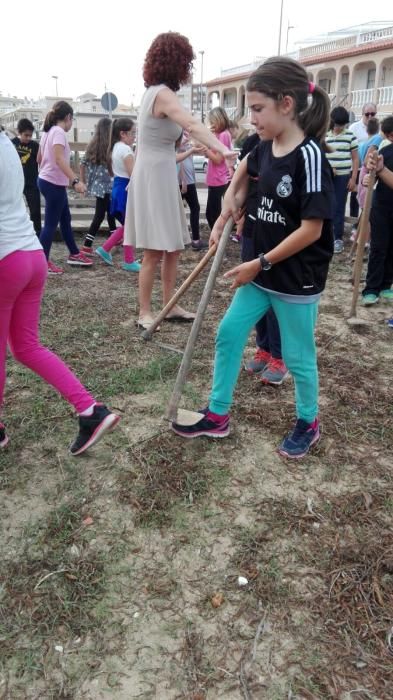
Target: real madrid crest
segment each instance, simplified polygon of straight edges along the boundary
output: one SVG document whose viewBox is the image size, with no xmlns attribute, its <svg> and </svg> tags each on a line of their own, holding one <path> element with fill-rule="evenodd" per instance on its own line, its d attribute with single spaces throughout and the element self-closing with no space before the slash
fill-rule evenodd
<svg viewBox="0 0 393 700">
<path fill-rule="evenodd" d="M 290 175 L 284 175 L 281 180 L 278 184 L 276 190 L 278 196 L 283 198 L 287 197 L 291 195 L 293 189 L 292 186 L 292 179 Z"/>
</svg>

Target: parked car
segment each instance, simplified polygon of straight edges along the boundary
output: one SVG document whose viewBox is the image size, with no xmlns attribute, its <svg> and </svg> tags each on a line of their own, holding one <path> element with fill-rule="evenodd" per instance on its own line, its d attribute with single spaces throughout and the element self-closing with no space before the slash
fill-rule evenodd
<svg viewBox="0 0 393 700">
<path fill-rule="evenodd" d="M 196 171 L 202 172 L 206 172 L 208 164 L 208 159 L 206 156 L 202 155 L 195 154 L 194 156 L 193 154 L 193 162 L 195 170 Z"/>
</svg>

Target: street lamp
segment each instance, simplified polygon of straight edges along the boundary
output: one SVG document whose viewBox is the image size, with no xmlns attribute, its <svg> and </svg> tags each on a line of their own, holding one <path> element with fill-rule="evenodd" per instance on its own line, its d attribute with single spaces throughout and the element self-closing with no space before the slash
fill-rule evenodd
<svg viewBox="0 0 393 700">
<path fill-rule="evenodd" d="M 201 54 L 201 66 L 200 87 L 200 92 L 201 112 L 201 121 L 204 122 L 203 99 L 203 68 L 204 50 L 202 50 L 197 53 Z"/>
<path fill-rule="evenodd" d="M 54 75 L 50 76 L 55 80 L 55 86 L 56 92 L 56 96 L 58 96 L 58 76 Z"/>
</svg>

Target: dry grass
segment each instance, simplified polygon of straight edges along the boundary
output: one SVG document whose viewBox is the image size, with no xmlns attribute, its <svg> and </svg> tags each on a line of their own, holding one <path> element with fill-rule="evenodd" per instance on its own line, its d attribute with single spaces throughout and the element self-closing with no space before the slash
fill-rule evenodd
<svg viewBox="0 0 393 700">
<path fill-rule="evenodd" d="M 292 380 L 277 389 L 263 387 L 244 373 L 239 380 L 233 412 L 233 435 L 226 441 L 184 441 L 170 434 L 160 419 L 179 364 L 179 356 L 142 340 L 132 322 L 136 279 L 98 264 L 95 272 L 70 271 L 59 280 L 50 280 L 44 306 L 43 336 L 100 396 L 123 413 L 121 427 L 86 458 L 75 463 L 65 452 L 76 425 L 68 407 L 27 371 L 10 362 L 6 399 L 10 449 L 0 455 L 0 505 L 6 514 L 2 524 L 0 583 L 0 699 L 10 700 L 97 700 L 105 697 L 174 700 L 266 700 L 391 700 L 393 682 L 392 629 L 393 591 L 393 500 L 390 452 L 393 439 L 391 334 L 370 309 L 368 326 L 349 329 L 343 321 L 349 303 L 346 262 L 335 259 L 317 330 L 323 440 L 301 464 L 280 461 L 273 450 L 294 419 Z M 215 327 L 231 295 L 220 281 L 204 325 L 185 395 L 194 408 L 205 404 L 213 355 Z M 190 328 L 165 323 L 156 341 L 183 348 Z M 203 288 L 204 278 L 197 279 L 185 305 L 193 309 Z M 182 273 L 185 277 L 198 258 L 187 252 Z M 238 247 L 228 248 L 227 268 L 237 262 Z M 238 575 L 248 578 L 246 587 L 238 586 Z M 92 514 L 94 526 L 82 524 Z"/>
</svg>

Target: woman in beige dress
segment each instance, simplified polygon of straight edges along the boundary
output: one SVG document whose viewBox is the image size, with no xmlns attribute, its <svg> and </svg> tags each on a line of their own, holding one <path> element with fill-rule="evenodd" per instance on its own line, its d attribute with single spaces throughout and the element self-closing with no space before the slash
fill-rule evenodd
<svg viewBox="0 0 393 700">
<path fill-rule="evenodd" d="M 155 272 L 158 265 L 162 259 L 161 274 L 164 306 L 169 300 L 175 291 L 178 258 L 185 245 L 191 242 L 178 182 L 175 145 L 183 129 L 187 130 L 192 138 L 223 155 L 231 163 L 236 155 L 230 151 L 198 120 L 183 107 L 176 95 L 181 85 L 190 81 L 194 52 L 187 38 L 174 31 L 156 36 L 146 55 L 143 74 L 146 90 L 142 100 L 138 120 L 137 157 L 129 190 L 125 226 L 125 244 L 145 249 L 139 279 L 139 326 L 145 329 L 153 322 L 151 301 Z M 195 316 L 176 305 L 167 316 L 167 320 L 192 321 Z"/>
</svg>

